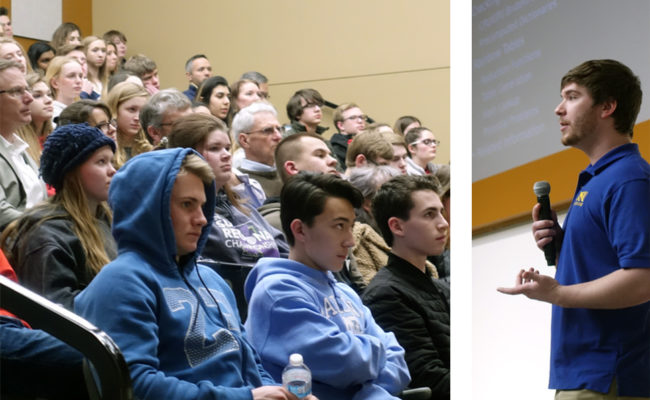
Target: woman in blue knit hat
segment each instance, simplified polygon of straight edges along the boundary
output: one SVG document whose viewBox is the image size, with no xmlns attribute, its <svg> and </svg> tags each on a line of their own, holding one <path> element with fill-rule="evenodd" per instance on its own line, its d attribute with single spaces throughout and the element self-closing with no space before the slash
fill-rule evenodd
<svg viewBox="0 0 650 400">
<path fill-rule="evenodd" d="M 74 297 L 86 286 L 105 264 L 117 256 L 116 246 L 110 232 L 111 214 L 106 202 L 110 183 L 115 171 L 111 162 L 115 151 L 115 142 L 96 128 L 85 123 L 61 126 L 49 135 L 45 143 L 41 157 L 40 172 L 44 181 L 56 189 L 56 195 L 26 212 L 17 220 L 6 228 L 0 240 L 2 248 L 15 269 L 21 284 L 72 311 Z"/>
</svg>

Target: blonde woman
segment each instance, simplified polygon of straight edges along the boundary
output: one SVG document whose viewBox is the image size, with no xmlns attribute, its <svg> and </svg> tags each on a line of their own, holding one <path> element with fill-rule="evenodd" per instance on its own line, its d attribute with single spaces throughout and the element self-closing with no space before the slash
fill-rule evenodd
<svg viewBox="0 0 650 400">
<path fill-rule="evenodd" d="M 49 87 L 41 76 L 37 73 L 33 72 L 26 76 L 26 80 L 32 94 L 34 100 L 30 103 L 31 121 L 30 123 L 19 128 L 16 133 L 29 145 L 27 152 L 38 165 L 39 163 L 43 144 L 48 135 L 52 132 L 53 97 Z"/>
<path fill-rule="evenodd" d="M 56 188 L 56 195 L 30 209 L 5 229 L 0 242 L 21 283 L 34 291 L 71 310 L 75 296 L 88 285 L 101 268 L 116 256 L 116 246 L 110 232 L 111 214 L 106 203 L 109 185 L 116 171 L 111 164 L 116 144 L 98 129 L 85 124 L 72 124 L 57 128 L 46 140 L 41 158 L 40 171 L 44 181 Z"/>
<path fill-rule="evenodd" d="M 79 99 L 79 96 L 82 89 L 83 79 L 83 72 L 82 67 L 78 60 L 69 56 L 63 57 L 57 56 L 50 62 L 44 78 L 45 82 L 48 83 L 55 100 L 53 104 L 54 108 L 53 114 L 53 118 L 58 117 L 62 110 L 75 101 Z"/>
<path fill-rule="evenodd" d="M 33 72 L 30 61 L 27 58 L 27 54 L 22 46 L 16 41 L 10 38 L 0 37 L 0 59 L 4 59 L 17 61 L 21 66 L 22 71 L 25 73 Z"/>
<path fill-rule="evenodd" d="M 118 168 L 131 158 L 136 155 L 152 150 L 152 146 L 147 140 L 141 125 L 139 116 L 140 110 L 148 100 L 149 94 L 142 86 L 129 82 L 125 81 L 114 86 L 108 94 L 106 102 L 117 122 L 117 148 L 114 165 Z"/>
<path fill-rule="evenodd" d="M 107 47 L 103 39 L 93 36 L 89 36 L 83 39 L 82 43 L 87 62 L 87 79 L 92 85 L 92 92 L 88 93 L 82 92 L 81 97 L 96 100 L 105 95 L 105 89 L 107 85 L 106 59 Z"/>
</svg>

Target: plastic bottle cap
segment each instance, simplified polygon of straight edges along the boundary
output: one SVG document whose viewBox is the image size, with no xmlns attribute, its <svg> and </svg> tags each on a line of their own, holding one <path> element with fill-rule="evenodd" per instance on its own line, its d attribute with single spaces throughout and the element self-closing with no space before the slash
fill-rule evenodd
<svg viewBox="0 0 650 400">
<path fill-rule="evenodd" d="M 301 354 L 297 353 L 294 353 L 290 355 L 290 359 L 289 360 L 291 365 L 299 365 L 303 363 L 303 358 Z"/>
</svg>

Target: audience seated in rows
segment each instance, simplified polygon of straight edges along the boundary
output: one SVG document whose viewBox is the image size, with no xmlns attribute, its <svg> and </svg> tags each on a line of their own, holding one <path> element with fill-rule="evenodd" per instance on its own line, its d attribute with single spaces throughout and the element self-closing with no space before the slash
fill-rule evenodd
<svg viewBox="0 0 650 400">
<path fill-rule="evenodd" d="M 212 115 L 194 114 L 179 119 L 174 125 L 168 141 L 170 147 L 180 147 L 193 148 L 203 156 L 213 170 L 217 190 L 214 221 L 200 258 L 242 265 L 253 265 L 260 257 L 287 257 L 289 249 L 282 232 L 272 227 L 259 213 L 255 208 L 233 191 L 229 184 L 232 172 L 230 148 L 230 140 L 225 125 L 218 119 Z"/>
</svg>

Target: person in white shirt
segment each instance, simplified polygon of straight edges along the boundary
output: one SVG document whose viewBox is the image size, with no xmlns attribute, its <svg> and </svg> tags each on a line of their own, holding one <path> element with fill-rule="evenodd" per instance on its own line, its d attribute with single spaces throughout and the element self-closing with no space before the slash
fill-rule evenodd
<svg viewBox="0 0 650 400">
<path fill-rule="evenodd" d="M 14 133 L 19 127 L 31 121 L 30 103 L 34 100 L 28 88 L 24 74 L 19 63 L 9 60 L 0 60 L 0 230 L 4 229 L 6 225 L 20 216 L 23 210 L 32 206 L 47 197 L 47 193 L 44 183 L 39 179 L 35 162 L 26 152 L 28 145 Z"/>
</svg>

